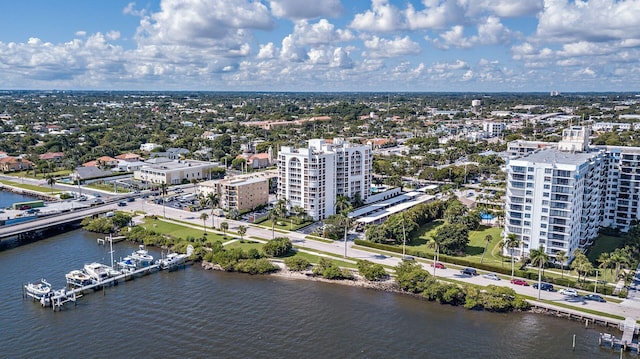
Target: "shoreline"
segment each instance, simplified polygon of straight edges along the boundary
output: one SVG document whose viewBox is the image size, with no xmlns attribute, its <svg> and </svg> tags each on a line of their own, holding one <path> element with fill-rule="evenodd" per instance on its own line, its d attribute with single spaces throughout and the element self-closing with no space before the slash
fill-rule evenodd
<svg viewBox="0 0 640 359">
<path fill-rule="evenodd" d="M 38 200 L 51 201 L 57 201 L 61 200 L 58 197 L 46 194 L 36 191 L 16 187 L 2 183 L 0 183 L 0 191 L 5 191 L 10 192 L 15 194 L 26 195 L 37 198 Z"/>
<path fill-rule="evenodd" d="M 355 279 L 334 280 L 328 279 L 315 275 L 309 270 L 298 272 L 292 271 L 285 268 L 283 262 L 273 261 L 271 262 L 281 268 L 278 271 L 266 274 L 264 276 L 273 276 L 288 280 L 302 280 L 320 282 L 376 290 L 413 297 L 418 300 L 429 301 L 421 295 L 404 291 L 399 288 L 393 279 L 389 278 L 384 281 L 376 282 L 367 280 L 354 272 Z M 585 312 L 584 316 L 577 317 L 570 312 L 564 312 L 565 308 L 558 307 L 551 310 L 542 308 L 537 302 L 525 299 L 530 304 L 531 308 L 525 311 L 519 311 L 515 310 L 511 312 L 529 313 L 550 316 L 574 321 L 583 322 L 587 319 L 587 324 L 600 327 L 611 328 L 615 328 L 620 332 L 620 327 L 610 325 L 616 320 L 610 317 L 605 321 L 590 318 Z M 235 273 L 224 270 L 218 265 L 203 260 L 201 265 L 203 269 L 220 271 L 230 273 Z M 433 302 L 442 305 L 446 305 L 437 302 Z M 462 306 L 453 306 L 464 308 Z M 482 309 L 483 311 L 490 312 L 486 310 Z"/>
</svg>

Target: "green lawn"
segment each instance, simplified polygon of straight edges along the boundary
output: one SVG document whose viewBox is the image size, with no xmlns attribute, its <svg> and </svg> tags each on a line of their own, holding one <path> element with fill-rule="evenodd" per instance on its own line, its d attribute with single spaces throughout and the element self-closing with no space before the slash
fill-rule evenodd
<svg viewBox="0 0 640 359">
<path fill-rule="evenodd" d="M 18 183 L 13 181 L 1 180 L 0 181 L 0 182 L 9 186 L 20 188 L 33 191 L 40 192 L 47 194 L 52 194 L 52 190 L 51 187 L 40 186 L 27 184 Z M 61 191 L 54 189 L 53 189 L 53 194 L 61 193 L 59 192 Z"/>
<path fill-rule="evenodd" d="M 109 192 L 114 193 L 114 188 L 113 184 L 99 183 L 90 183 L 92 184 L 88 184 L 84 187 L 92 188 L 95 189 Z M 117 186 L 117 193 L 127 193 L 131 191 L 127 188 L 121 186 Z"/>
<path fill-rule="evenodd" d="M 197 238 L 201 238 L 205 232 L 204 232 L 203 228 L 194 228 L 178 224 L 166 222 L 161 220 L 149 218 L 145 218 L 143 225 L 142 223 L 143 228 L 168 235 L 175 238 L 186 239 L 189 237 Z M 218 234 L 207 230 L 207 242 L 212 242 L 219 240 L 223 242 L 232 239 L 228 237 L 224 238 L 222 234 Z"/>
<path fill-rule="evenodd" d="M 299 257 L 307 259 L 307 260 L 313 264 L 314 263 L 318 263 L 320 259 L 320 258 L 324 258 L 328 259 L 332 261 L 337 265 L 341 267 L 352 268 L 356 269 L 356 264 L 348 262 L 332 257 L 327 257 L 316 255 L 309 253 L 297 251 L 294 257 Z"/>
<path fill-rule="evenodd" d="M 595 265 L 600 254 L 614 251 L 617 248 L 622 247 L 622 239 L 623 238 L 609 235 L 599 235 L 594 241 L 594 243 L 591 247 L 586 254 L 589 260 Z"/>
<path fill-rule="evenodd" d="M 45 173 L 37 172 L 35 178 L 33 175 L 33 169 L 28 171 L 24 171 L 12 172 L 5 173 L 6 175 L 16 177 L 21 177 L 33 179 L 45 179 L 47 176 L 60 177 L 68 176 L 73 171 L 67 170 L 62 170 L 51 172 Z"/>
<path fill-rule="evenodd" d="M 285 218 L 278 218 L 273 228 L 277 229 L 289 231 L 295 231 L 314 222 L 304 222 L 300 224 L 296 224 L 294 220 L 292 223 L 291 219 Z M 272 221 L 267 218 L 253 224 L 258 224 L 264 227 L 268 227 L 270 229 L 272 225 Z"/>
<path fill-rule="evenodd" d="M 241 241 L 235 241 L 226 245 L 225 248 L 240 248 L 246 251 L 250 250 L 250 249 L 254 248 L 261 252 L 263 247 L 263 243 L 256 242 L 252 241 L 245 240 Z"/>
</svg>

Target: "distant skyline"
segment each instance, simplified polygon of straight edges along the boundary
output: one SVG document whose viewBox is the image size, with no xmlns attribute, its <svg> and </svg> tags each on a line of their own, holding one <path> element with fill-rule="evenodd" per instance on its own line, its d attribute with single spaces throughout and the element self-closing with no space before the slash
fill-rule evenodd
<svg viewBox="0 0 640 359">
<path fill-rule="evenodd" d="M 640 91 L 640 0 L 261 0 L 155 0 L 134 2 L 117 0 L 26 0 L 0 2 L 0 89 L 117 90 L 271 91 L 456 92 L 571 92 Z"/>
</svg>

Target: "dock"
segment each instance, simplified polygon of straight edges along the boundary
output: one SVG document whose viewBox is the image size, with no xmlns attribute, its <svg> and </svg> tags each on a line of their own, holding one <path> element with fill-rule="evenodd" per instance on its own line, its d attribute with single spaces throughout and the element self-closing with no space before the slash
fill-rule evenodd
<svg viewBox="0 0 640 359">
<path fill-rule="evenodd" d="M 116 285 L 121 281 L 127 281 L 143 275 L 146 275 L 161 270 L 157 263 L 131 271 L 126 271 L 101 281 L 97 281 L 91 284 L 70 289 L 64 288 L 53 291 L 48 295 L 40 297 L 28 292 L 23 293 L 24 298 L 29 297 L 40 302 L 45 307 L 51 307 L 54 311 L 61 310 L 64 304 L 71 302 L 76 303 L 77 299 L 83 296 L 87 291 L 103 289 L 107 286 Z"/>
<path fill-rule="evenodd" d="M 636 341 L 633 340 L 635 334 L 638 334 L 638 327 L 635 320 L 632 318 L 625 318 L 624 322 L 620 323 L 620 328 L 623 332 L 622 338 L 617 338 L 613 335 L 606 333 L 600 333 L 599 340 L 599 346 L 610 346 L 614 350 L 620 347 L 620 351 L 628 351 L 635 352 L 636 356 L 640 356 L 640 344 Z"/>
<path fill-rule="evenodd" d="M 100 245 L 104 245 L 109 242 L 113 243 L 117 243 L 123 241 L 128 237 L 125 236 L 117 236 L 113 237 L 97 238 L 97 243 Z"/>
</svg>

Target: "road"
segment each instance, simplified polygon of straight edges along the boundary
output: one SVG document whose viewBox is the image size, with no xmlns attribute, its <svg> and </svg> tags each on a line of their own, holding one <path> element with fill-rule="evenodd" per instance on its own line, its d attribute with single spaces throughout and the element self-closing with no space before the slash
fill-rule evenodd
<svg viewBox="0 0 640 359">
<path fill-rule="evenodd" d="M 640 321 L 640 294 L 635 294 L 621 303 L 616 303 L 609 301 L 603 303 L 585 300 L 583 296 L 575 298 L 568 297 L 557 292 L 540 291 L 541 299 L 553 303 L 561 303 L 572 305 L 576 310 L 585 309 L 593 310 L 625 317 L 630 317 Z M 461 267 L 451 266 L 445 263 L 447 269 L 436 269 L 435 274 L 439 277 L 451 279 L 461 282 L 486 286 L 492 284 L 510 287 L 518 293 L 532 297 L 537 299 L 538 291 L 531 286 L 524 286 L 511 284 L 506 276 L 502 276 L 502 280 L 498 281 L 485 278 L 481 275 L 473 277 L 460 274 Z M 284 236 L 289 237 L 295 247 L 331 253 L 339 257 L 344 255 L 344 241 L 337 241 L 328 243 L 305 238 L 305 234 L 294 232 L 283 233 L 275 231 L 275 236 Z M 361 259 L 393 267 L 401 262 L 401 258 L 372 252 L 358 248 L 353 248 L 353 242 L 347 242 L 347 249 L 348 259 L 355 260 Z M 223 221 L 229 222 L 229 230 L 235 232 L 240 224 L 247 227 L 246 237 L 255 237 L 267 239 L 273 238 L 270 229 L 257 227 L 244 222 L 220 218 L 215 219 L 216 226 Z M 165 208 L 167 218 L 173 218 L 192 223 L 195 227 L 202 228 L 202 222 L 199 217 L 201 213 L 209 211 L 197 212 L 190 212 L 168 207 Z M 134 202 L 128 203 L 129 207 L 124 207 L 129 210 L 139 210 L 162 217 L 163 213 L 162 205 L 157 205 L 139 199 Z M 434 273 L 429 261 L 419 259 L 419 263 L 432 274 Z M 637 275 L 638 285 L 640 285 L 640 267 Z M 207 224 L 211 223 L 209 218 Z M 535 283 L 530 281 L 530 285 Z"/>
</svg>

